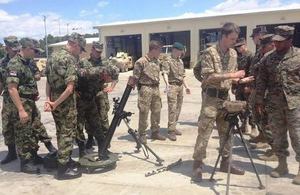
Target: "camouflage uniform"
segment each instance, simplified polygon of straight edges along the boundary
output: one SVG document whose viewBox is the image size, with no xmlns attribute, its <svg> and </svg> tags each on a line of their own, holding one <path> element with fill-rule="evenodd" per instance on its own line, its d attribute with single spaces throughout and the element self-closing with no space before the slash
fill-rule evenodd
<svg viewBox="0 0 300 195">
<path fill-rule="evenodd" d="M 99 115 L 100 123 L 101 128 L 105 136 L 106 135 L 109 127 L 109 125 L 108 112 L 110 108 L 108 96 L 108 93 L 103 91 L 103 90 L 106 86 L 105 81 L 99 79 L 97 83 L 94 83 L 94 85 L 96 84 L 97 85 L 96 87 L 97 93 L 95 99 L 96 104 Z M 89 61 L 92 65 L 94 67 L 104 66 L 104 65 L 101 58 L 97 59 L 90 58 Z M 88 124 L 86 128 L 88 132 L 89 131 L 89 127 Z"/>
<path fill-rule="evenodd" d="M 219 132 L 220 146 L 225 145 L 222 156 L 227 158 L 229 155 L 229 148 L 231 143 L 229 139 L 225 144 L 228 126 L 228 122 L 224 120 L 225 115 L 225 111 L 222 109 L 224 101 L 229 99 L 228 91 L 231 87 L 231 80 L 226 80 L 221 82 L 209 83 L 205 81 L 211 74 L 216 73 L 222 73 L 235 72 L 237 68 L 237 55 L 235 50 L 231 49 L 230 48 L 228 52 L 224 53 L 221 50 L 219 44 L 215 45 L 217 46 L 212 46 L 206 49 L 202 54 L 200 59 L 201 63 L 196 63 L 202 67 L 202 71 L 194 71 L 195 77 L 198 78 L 203 77 L 202 88 L 202 105 L 201 112 L 199 117 L 198 126 L 198 134 L 194 150 L 193 158 L 198 161 L 201 161 L 206 158 L 206 150 L 208 143 L 210 137 L 215 123 L 216 121 L 218 132 Z M 198 70 L 196 66 L 194 70 Z"/>
<path fill-rule="evenodd" d="M 289 131 L 292 146 L 296 154 L 296 160 L 300 162 L 300 109 L 300 84 L 299 80 L 300 60 L 300 49 L 293 47 L 285 54 L 281 54 L 275 51 L 268 55 L 261 63 L 259 75 L 257 79 L 256 94 L 256 104 L 263 104 L 266 90 L 268 90 L 268 94 L 267 99 L 268 105 L 269 123 L 272 129 L 274 142 L 273 147 L 277 156 L 280 157 L 285 157 L 289 155 L 288 148 L 287 131 Z"/>
<path fill-rule="evenodd" d="M 148 126 L 148 121 L 147 123 L 148 118 L 149 110 L 151 110 L 151 125 L 150 129 L 154 132 L 159 132 L 160 126 L 160 115 L 162 106 L 159 88 L 159 83 L 160 79 L 159 75 L 160 71 L 160 64 L 158 59 L 151 59 L 147 56 L 142 57 L 138 60 L 135 63 L 133 71 L 133 75 L 138 81 L 138 97 L 139 119 L 138 130 L 140 134 L 144 134 Z"/>
<path fill-rule="evenodd" d="M 77 129 L 79 134 L 80 135 L 76 137 L 81 141 L 85 141 L 83 129 L 84 129 L 84 125 L 88 126 L 88 130 L 90 134 L 95 136 L 97 138 L 103 139 L 104 136 L 99 119 L 99 115 L 95 99 L 96 99 L 96 94 L 98 90 L 99 86 L 96 86 L 100 79 L 99 76 L 82 76 L 78 75 L 78 81 L 76 89 L 77 95 L 77 109 L 78 113 L 77 118 Z M 82 59 L 79 64 L 79 68 L 88 69 L 92 67 L 91 63 L 88 60 Z"/>
<path fill-rule="evenodd" d="M 168 105 L 168 130 L 171 131 L 175 131 L 176 129 L 176 125 L 180 114 L 183 101 L 183 80 L 185 76 L 185 71 L 183 61 L 180 59 L 176 59 L 172 57 L 168 57 L 162 64 L 162 68 L 163 74 L 167 74 L 168 76 L 169 86 L 170 84 L 169 89 L 167 93 Z"/>
<path fill-rule="evenodd" d="M 19 118 L 18 113 L 15 106 L 14 114 L 12 117 L 12 121 L 14 125 L 15 141 L 17 147 L 17 151 L 20 158 L 26 160 L 24 159 L 29 159 L 33 158 L 32 153 L 37 151 L 38 147 L 34 130 L 32 126 L 36 116 L 32 115 L 36 107 L 35 102 L 36 98 L 38 97 L 38 93 L 37 84 L 31 71 L 29 67 L 29 61 L 21 56 L 22 55 L 17 54 L 16 56 L 9 61 L 7 68 L 7 73 L 6 84 L 14 83 L 18 85 L 18 92 L 23 106 L 29 117 L 28 123 L 22 124 Z"/>
<path fill-rule="evenodd" d="M 71 95 L 52 112 L 53 117 L 56 125 L 56 129 L 58 149 L 58 160 L 60 164 L 64 165 L 68 162 L 72 152 L 73 144 L 77 127 L 77 121 L 76 98 L 76 94 L 74 93 Z M 51 101 L 55 101 L 65 90 L 69 82 L 76 82 L 77 80 L 76 64 L 77 64 L 79 59 L 77 59 L 64 49 L 61 49 L 60 51 L 53 53 L 47 64 L 45 73 L 47 77 L 47 81 L 51 89 Z"/>
</svg>

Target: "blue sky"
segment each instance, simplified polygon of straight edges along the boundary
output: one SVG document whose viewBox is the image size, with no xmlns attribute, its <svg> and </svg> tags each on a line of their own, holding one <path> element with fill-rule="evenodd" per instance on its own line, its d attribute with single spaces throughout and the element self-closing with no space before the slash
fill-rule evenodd
<svg viewBox="0 0 300 195">
<path fill-rule="evenodd" d="M 60 35 L 67 34 L 67 27 L 69 32 L 77 31 L 81 33 L 88 33 L 97 32 L 92 27 L 96 25 L 119 21 L 128 21 L 145 19 L 160 18 L 183 16 L 195 16 L 198 14 L 228 12 L 239 10 L 250 10 L 287 7 L 288 8 L 300 7 L 300 0 L 208 0 L 151 0 L 147 1 L 131 0 L 79 0 L 75 1 L 59 0 L 0 0 L 0 39 L 9 35 L 14 34 L 20 37 L 25 36 L 30 36 L 36 38 L 41 38 L 44 34 L 44 24 L 42 19 L 43 15 L 47 15 L 47 25 L 48 33 L 55 35 L 59 35 L 59 25 L 60 27 Z"/>
</svg>

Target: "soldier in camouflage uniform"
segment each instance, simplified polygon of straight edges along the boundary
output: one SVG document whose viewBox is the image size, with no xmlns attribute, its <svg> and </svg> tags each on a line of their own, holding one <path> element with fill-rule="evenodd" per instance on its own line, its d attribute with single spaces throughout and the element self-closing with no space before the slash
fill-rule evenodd
<svg viewBox="0 0 300 195">
<path fill-rule="evenodd" d="M 264 99 L 266 90 L 268 90 L 268 103 L 269 121 L 273 134 L 274 142 L 273 146 L 276 154 L 278 156 L 279 162 L 278 166 L 271 172 L 270 176 L 277 178 L 282 176 L 288 173 L 287 160 L 287 156 L 289 155 L 288 148 L 287 130 L 289 133 L 292 146 L 296 154 L 296 159 L 299 164 L 299 171 L 292 183 L 300 185 L 300 105 L 300 50 L 292 45 L 294 30 L 294 28 L 289 26 L 279 26 L 275 28 L 275 36 L 272 38 L 275 44 L 276 50 L 265 57 L 261 63 L 259 76 L 256 82 L 257 83 L 256 90 L 256 109 L 260 114 L 264 109 Z"/>
<path fill-rule="evenodd" d="M 229 148 L 231 144 L 231 138 L 226 143 L 226 135 L 229 123 L 224 118 L 226 113 L 223 108 L 224 101 L 229 99 L 228 92 L 232 84 L 232 80 L 239 83 L 249 82 L 252 78 L 239 79 L 245 76 L 245 70 L 237 71 L 237 55 L 235 50 L 233 48 L 240 31 L 238 26 L 233 23 L 225 23 L 221 30 L 221 38 L 217 45 L 207 48 L 201 56 L 200 60 L 194 69 L 194 74 L 197 79 L 202 82 L 202 106 L 198 124 L 198 134 L 194 150 L 193 159 L 194 157 L 192 180 L 198 182 L 202 180 L 202 173 L 203 161 L 206 157 L 206 149 L 215 123 L 216 121 L 220 142 L 220 149 L 223 145 L 225 146 L 222 154 L 222 159 L 220 167 L 220 171 L 227 172 L 229 163 Z M 240 175 L 244 175 L 244 171 L 231 164 L 231 173 Z"/>
<path fill-rule="evenodd" d="M 100 121 L 102 131 L 103 131 L 104 135 L 106 135 L 109 128 L 108 112 L 110 108 L 108 96 L 108 93 L 112 92 L 118 81 L 118 75 L 116 75 L 110 86 L 107 86 L 107 85 L 104 80 L 97 80 L 99 81 L 93 84 L 95 85 L 96 83 L 97 94 L 95 98 L 96 103 Z M 92 64 L 93 67 L 96 67 L 110 65 L 106 62 L 103 62 L 101 56 L 103 49 L 103 44 L 100 44 L 100 42 L 93 42 L 90 57 L 88 61 Z M 88 139 L 86 144 L 86 148 L 88 149 L 92 148 L 93 142 L 93 137 L 91 133 L 90 132 L 91 127 L 87 124 L 86 123 L 86 127 L 88 135 Z"/>
<path fill-rule="evenodd" d="M 152 139 L 163 140 L 167 139 L 159 133 L 160 127 L 160 114 L 162 105 L 161 100 L 159 88 L 160 77 L 160 63 L 158 59 L 161 51 L 161 44 L 157 41 L 150 41 L 149 47 L 149 51 L 147 55 L 138 59 L 135 63 L 133 71 L 133 77 L 137 80 L 138 94 L 139 122 L 138 127 L 139 134 L 139 138 L 142 143 L 146 143 L 146 131 L 148 124 L 148 114 L 151 109 L 151 126 L 150 128 L 152 132 L 151 137 Z"/>
<path fill-rule="evenodd" d="M 76 138 L 78 139 L 79 153 L 81 158 L 85 153 L 85 145 L 83 144 L 85 140 L 83 132 L 84 126 L 88 127 L 88 131 L 92 136 L 96 138 L 98 145 L 98 151 L 100 151 L 101 145 L 104 140 L 104 133 L 101 127 L 101 123 L 99 113 L 97 107 L 97 102 L 96 95 L 99 90 L 100 86 L 100 80 L 104 82 L 96 72 L 94 75 L 83 75 L 85 76 L 78 75 L 78 81 L 76 89 L 77 95 L 77 113 L 78 111 L 77 120 L 77 129 L 79 132 L 79 137 Z M 118 71 L 113 67 L 109 67 L 99 66 L 98 69 L 107 71 L 109 75 L 109 80 L 114 79 L 118 79 Z M 93 66 L 88 60 L 84 59 L 79 62 L 79 69 L 91 69 Z"/>
<path fill-rule="evenodd" d="M 6 84 L 6 71 L 8 62 L 16 55 L 21 47 L 18 41 L 17 37 L 14 36 L 4 37 L 5 49 L 7 53 L 7 54 L 0 62 L 0 80 L 0 93 L 1 93 L 3 97 L 2 120 L 2 133 L 4 137 L 4 141 L 5 143 L 8 147 L 8 152 L 6 156 L 2 161 L 1 159 L 1 164 L 6 164 L 18 158 L 17 157 L 15 146 L 14 131 L 13 129 L 14 127 L 11 118 L 13 115 L 11 111 L 15 111 L 12 101 L 9 101 L 10 99 L 8 91 L 3 92 L 4 85 Z"/>
<path fill-rule="evenodd" d="M 82 174 L 77 167 L 72 166 L 71 157 L 73 146 L 73 141 L 76 137 L 77 123 L 76 96 L 74 92 L 77 79 L 77 72 L 76 68 L 79 61 L 79 56 L 82 51 L 84 51 L 85 43 L 85 39 L 77 33 L 73 33 L 69 39 L 66 47 L 57 52 L 53 53 L 50 59 L 48 60 L 45 73 L 47 77 L 46 92 L 47 100 L 44 106 L 44 111 L 51 111 L 56 125 L 56 129 L 58 149 L 58 164 L 57 179 L 71 179 L 81 177 Z"/>
<path fill-rule="evenodd" d="M 247 47 L 245 38 L 240 38 L 235 45 L 235 51 L 236 49 L 238 55 L 237 60 L 238 66 L 238 70 L 245 70 L 246 77 L 247 75 L 248 77 L 251 63 L 253 56 L 251 52 L 249 51 Z M 233 85 L 233 91 L 237 100 L 243 101 L 247 101 L 250 94 L 250 89 L 248 88 L 250 87 L 245 84 L 241 85 Z M 256 125 L 251 123 L 252 121 L 249 109 L 248 109 L 242 117 L 243 122 L 241 128 L 243 132 L 247 134 L 252 133 L 248 129 L 248 121 L 253 129 Z"/>
<path fill-rule="evenodd" d="M 36 53 L 43 51 L 38 47 L 38 43 L 36 40 L 28 38 L 24 38 L 19 41 L 22 47 L 19 53 L 14 58 L 10 60 L 7 66 L 7 75 L 6 79 L 7 89 L 9 93 L 11 100 L 15 106 L 14 109 L 16 110 L 12 113 L 17 114 L 12 116 L 11 116 L 13 121 L 15 134 L 15 141 L 17 148 L 17 152 L 20 158 L 21 163 L 20 166 L 21 171 L 27 173 L 39 173 L 39 168 L 35 167 L 34 162 L 37 155 L 38 146 L 36 137 L 33 125 L 36 116 L 33 113 L 36 107 L 35 102 L 38 97 L 38 91 L 37 84 L 31 71 L 29 66 L 30 62 L 34 57 Z"/>
<path fill-rule="evenodd" d="M 260 45 L 261 45 L 261 37 L 268 33 L 267 32 L 264 26 L 260 26 L 262 27 L 258 27 L 254 28 L 252 33 L 250 37 L 252 38 L 254 43 L 256 47 L 256 50 L 254 55 L 252 59 L 251 65 L 249 71 L 249 75 L 256 77 L 258 73 L 258 68 L 257 66 L 259 62 L 263 56 Z M 249 86 L 251 91 L 248 99 L 251 116 L 252 121 L 250 121 L 252 125 L 258 122 L 259 122 L 258 118 L 260 118 L 255 111 L 255 107 L 254 103 L 255 99 L 255 82 L 252 82 Z M 252 138 L 248 141 L 256 143 L 261 142 L 267 142 L 260 128 L 258 128 L 259 132 L 259 134 L 257 137 L 257 131 L 256 126 L 252 126 L 252 131 L 250 135 Z"/>
<path fill-rule="evenodd" d="M 182 62 L 181 57 L 184 53 L 184 46 L 178 42 L 174 42 L 172 49 L 172 54 L 167 59 L 162 62 L 162 67 L 163 77 L 166 85 L 166 89 L 168 102 L 168 138 L 172 141 L 176 141 L 176 135 L 181 135 L 182 133 L 176 129 L 176 125 L 179 117 L 183 101 L 183 87 L 185 87 L 188 94 L 191 92 L 187 85 L 185 81 L 185 73 L 183 61 Z"/>
</svg>

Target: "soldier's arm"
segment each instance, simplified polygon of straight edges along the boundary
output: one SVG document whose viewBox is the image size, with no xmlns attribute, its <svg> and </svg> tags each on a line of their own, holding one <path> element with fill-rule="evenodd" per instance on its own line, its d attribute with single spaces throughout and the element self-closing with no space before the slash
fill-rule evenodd
<svg viewBox="0 0 300 195">
<path fill-rule="evenodd" d="M 161 67 L 163 79 L 166 85 L 166 91 L 169 86 L 168 76 L 170 69 L 169 63 L 167 61 L 163 61 L 161 65 L 162 65 Z"/>
<path fill-rule="evenodd" d="M 258 66 L 259 70 L 258 72 L 259 72 L 256 78 L 256 90 L 255 103 L 258 104 L 263 104 L 264 100 L 265 92 L 267 88 L 267 84 L 268 76 L 269 75 L 265 64 L 267 62 L 264 60 L 255 66 Z"/>
<path fill-rule="evenodd" d="M 136 78 L 134 79 L 138 81 L 140 79 L 142 71 L 143 71 L 143 63 L 142 63 L 138 60 L 137 62 L 136 60 L 133 71 L 133 77 Z"/>
</svg>

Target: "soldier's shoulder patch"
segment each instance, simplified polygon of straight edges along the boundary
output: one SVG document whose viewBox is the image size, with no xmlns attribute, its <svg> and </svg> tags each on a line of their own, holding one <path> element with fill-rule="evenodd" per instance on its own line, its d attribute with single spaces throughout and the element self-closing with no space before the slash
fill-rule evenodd
<svg viewBox="0 0 300 195">
<path fill-rule="evenodd" d="M 10 71 L 9 74 L 9 76 L 16 77 L 17 75 L 17 71 Z"/>
</svg>

